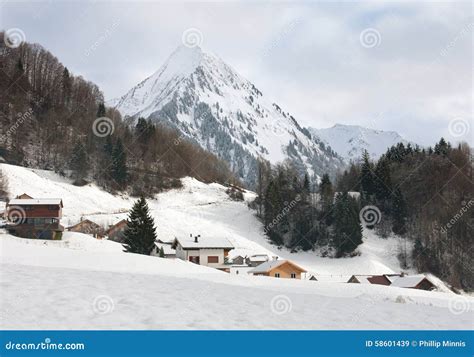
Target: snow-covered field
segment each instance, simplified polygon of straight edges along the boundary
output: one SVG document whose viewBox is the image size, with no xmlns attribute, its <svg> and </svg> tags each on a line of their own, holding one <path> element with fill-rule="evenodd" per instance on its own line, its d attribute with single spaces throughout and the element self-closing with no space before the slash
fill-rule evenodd
<svg viewBox="0 0 474 357">
<path fill-rule="evenodd" d="M 392 249 L 399 244 L 395 238 L 383 240 L 369 234 L 365 237 L 360 256 L 346 259 L 322 259 L 311 253 L 291 254 L 266 243 L 261 225 L 244 203 L 230 201 L 221 185 L 206 185 L 190 178 L 183 180 L 186 187 L 159 195 L 149 203 L 157 225 L 159 238 L 166 239 L 189 233 L 213 236 L 225 236 L 237 247 L 236 253 L 267 253 L 291 259 L 319 275 L 319 282 L 232 275 L 186 262 L 123 253 L 120 244 L 105 240 L 100 241 L 83 234 L 65 232 L 63 241 L 45 241 L 20 239 L 0 231 L 0 328 L 14 329 L 224 329 L 472 329 L 474 299 L 445 292 L 430 292 L 382 286 L 338 283 L 329 278 L 355 274 L 387 273 L 400 270 Z M 27 193 L 34 197 L 61 197 L 65 203 L 63 225 L 75 224 L 83 216 L 104 224 L 113 223 L 124 217 L 133 200 L 127 197 L 116 197 L 102 191 L 94 185 L 78 188 L 53 173 L 0 164 L 0 168 L 7 175 L 11 194 Z"/>
</svg>

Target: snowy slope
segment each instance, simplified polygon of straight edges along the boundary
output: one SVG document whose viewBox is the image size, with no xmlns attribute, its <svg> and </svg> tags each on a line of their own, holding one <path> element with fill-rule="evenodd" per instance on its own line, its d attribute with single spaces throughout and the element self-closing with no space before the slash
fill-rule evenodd
<svg viewBox="0 0 474 357">
<path fill-rule="evenodd" d="M 379 158 L 390 147 L 400 142 L 409 143 L 397 133 L 392 131 L 384 131 L 371 129 L 355 125 L 347 125 L 337 124 L 332 127 L 324 129 L 309 128 L 309 131 L 320 138 L 330 146 L 338 154 L 348 160 L 355 160 L 361 157 L 364 150 L 367 150 L 372 158 Z"/>
<path fill-rule="evenodd" d="M 269 243 L 263 231 L 263 227 L 245 202 L 232 201 L 225 192 L 226 188 L 218 184 L 205 184 L 193 178 L 184 178 L 182 189 L 173 190 L 157 195 L 156 199 L 148 201 L 151 212 L 155 219 L 158 236 L 161 240 L 169 241 L 176 237 L 200 234 L 212 237 L 227 237 L 235 247 L 230 256 L 239 255 L 265 254 L 293 260 L 317 276 L 319 280 L 347 281 L 351 274 L 378 274 L 400 272 L 400 267 L 395 255 L 400 243 L 397 238 L 380 239 L 368 231 L 364 231 L 364 244 L 360 246 L 361 255 L 353 258 L 341 259 L 322 258 L 313 252 L 291 253 L 287 250 L 281 250 Z M 61 197 L 64 203 L 62 225 L 68 226 L 78 223 L 83 216 L 105 226 L 115 223 L 127 216 L 127 212 L 134 202 L 132 198 L 115 196 L 105 192 L 93 184 L 82 187 L 73 186 L 68 180 L 49 171 L 29 169 L 17 166 L 1 164 L 0 168 L 8 178 L 10 194 L 15 195 L 25 192 L 34 197 Z M 249 200 L 255 197 L 255 193 L 247 192 L 245 196 Z"/>
<path fill-rule="evenodd" d="M 430 292 L 389 287 L 338 283 L 351 274 L 387 273 L 400 270 L 393 252 L 398 243 L 395 238 L 385 240 L 366 234 L 360 256 L 346 259 L 319 258 L 313 253 L 290 254 L 267 243 L 261 225 L 244 203 L 228 200 L 224 187 L 217 184 L 206 185 L 192 178 L 183 179 L 184 188 L 163 193 L 148 202 L 157 224 L 159 239 L 169 239 L 184 234 L 195 233 L 212 237 L 226 236 L 237 248 L 231 253 L 266 253 L 289 258 L 317 274 L 318 282 L 231 275 L 187 262 L 124 253 L 120 244 L 105 240 L 98 240 L 83 234 L 65 232 L 63 241 L 30 240 L 13 237 L 0 230 L 0 289 L 2 296 L 0 303 L 0 328 L 13 329 L 102 329 L 128 328 L 133 329 L 218 329 L 244 328 L 249 329 L 307 329 L 311 328 L 334 329 L 451 329 L 466 329 L 472 327 L 472 298 L 457 296 L 451 293 Z M 129 208 L 134 201 L 128 197 L 116 197 L 102 191 L 97 186 L 76 187 L 54 173 L 2 164 L 0 168 L 8 178 L 10 193 L 15 194 L 26 192 L 34 197 L 61 197 L 65 203 L 63 224 L 77 222 L 82 215 L 101 223 L 114 222 L 126 216 L 121 211 Z M 254 193 L 248 192 L 245 196 L 249 200 Z"/>
<path fill-rule="evenodd" d="M 5 329 L 467 329 L 472 328 L 473 299 L 448 294 L 361 284 L 341 284 L 231 275 L 190 263 L 118 252 L 113 248 L 99 252 L 92 251 L 90 243 L 85 250 L 76 250 L 45 244 L 26 244 L 27 240 L 0 233 L 0 288 L 2 292 L 0 328 Z"/>
<path fill-rule="evenodd" d="M 159 70 L 128 91 L 124 96 L 109 103 L 117 109 L 125 116 L 150 118 L 155 121 L 176 127 L 182 134 L 198 143 L 204 148 L 216 154 L 229 163 L 233 171 L 245 182 L 251 185 L 255 182 L 256 168 L 256 159 L 262 157 L 274 163 L 290 158 L 301 171 L 305 171 L 316 177 L 325 172 L 333 172 L 342 166 L 340 158 L 322 145 L 319 139 L 310 135 L 307 130 L 301 128 L 293 116 L 268 99 L 251 83 L 215 55 L 202 51 L 199 47 L 191 48 L 181 46 L 173 53 Z"/>
</svg>

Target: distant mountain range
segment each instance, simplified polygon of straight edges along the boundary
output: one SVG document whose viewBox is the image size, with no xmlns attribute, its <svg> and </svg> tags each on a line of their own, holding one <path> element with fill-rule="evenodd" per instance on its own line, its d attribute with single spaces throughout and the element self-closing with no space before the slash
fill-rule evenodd
<svg viewBox="0 0 474 357">
<path fill-rule="evenodd" d="M 371 129 L 355 125 L 347 125 L 337 124 L 330 128 L 324 129 L 308 128 L 311 134 L 318 137 L 326 143 L 339 155 L 348 161 L 360 158 L 366 149 L 372 158 L 379 158 L 390 147 L 400 142 L 407 144 L 408 142 L 396 132 L 390 131 L 384 131 Z"/>
<path fill-rule="evenodd" d="M 172 53 L 164 64 L 153 74 L 132 88 L 120 98 L 111 101 L 107 104 L 116 108 L 123 116 L 135 121 L 141 117 L 176 128 L 180 133 L 227 162 L 234 174 L 251 187 L 255 185 L 259 157 L 275 164 L 289 159 L 301 173 L 307 172 L 313 180 L 317 180 L 323 173 L 334 173 L 343 168 L 347 161 L 343 158 L 352 158 L 358 155 L 359 149 L 368 147 L 378 154 L 399 138 L 396 134 L 378 132 L 360 128 L 360 136 L 348 126 L 337 126 L 333 128 L 320 130 L 303 128 L 291 114 L 269 99 L 253 84 L 239 74 L 216 55 L 205 52 L 199 47 L 190 48 L 181 45 Z M 342 129 L 347 128 L 347 133 Z"/>
</svg>

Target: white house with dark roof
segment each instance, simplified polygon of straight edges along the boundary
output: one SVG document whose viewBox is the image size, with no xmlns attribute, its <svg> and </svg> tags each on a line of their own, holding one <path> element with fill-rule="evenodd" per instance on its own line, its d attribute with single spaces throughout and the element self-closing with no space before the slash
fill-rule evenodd
<svg viewBox="0 0 474 357">
<path fill-rule="evenodd" d="M 227 262 L 227 257 L 230 250 L 234 249 L 234 247 L 229 240 L 223 237 L 203 237 L 199 235 L 195 236 L 190 235 L 189 237 L 175 238 L 175 239 L 171 247 L 176 250 L 176 257 L 183 260 L 192 262 L 196 264 L 207 266 L 226 271 L 229 271 L 230 266 Z"/>
</svg>

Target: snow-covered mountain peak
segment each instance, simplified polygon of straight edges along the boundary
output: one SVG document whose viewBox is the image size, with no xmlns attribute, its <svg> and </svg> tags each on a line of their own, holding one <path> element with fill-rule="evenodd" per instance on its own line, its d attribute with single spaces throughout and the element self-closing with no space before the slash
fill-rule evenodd
<svg viewBox="0 0 474 357">
<path fill-rule="evenodd" d="M 348 160 L 355 160 L 361 157 L 364 150 L 367 150 L 372 158 L 379 158 L 390 147 L 400 142 L 407 144 L 408 142 L 396 132 L 392 131 L 386 131 L 371 129 L 356 125 L 335 124 L 333 127 L 325 129 L 308 128 L 310 132 L 319 137 L 341 156 Z"/>
<path fill-rule="evenodd" d="M 312 137 L 308 131 L 302 128 L 291 114 L 264 96 L 260 90 L 217 56 L 204 51 L 200 47 L 188 48 L 180 45 L 170 56 L 158 71 L 131 89 L 113 104 L 123 115 L 135 119 L 142 117 L 176 128 L 184 135 L 229 163 L 236 175 L 252 186 L 256 177 L 258 157 L 275 163 L 290 159 L 301 172 L 306 172 L 316 178 L 327 172 L 334 172 L 342 166 L 342 159 L 325 147 L 317 137 Z"/>
</svg>

